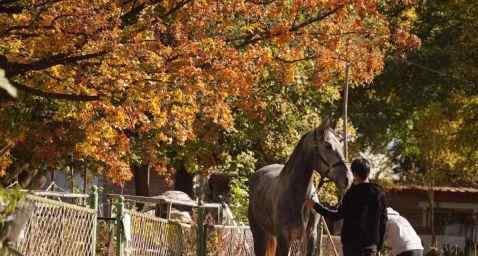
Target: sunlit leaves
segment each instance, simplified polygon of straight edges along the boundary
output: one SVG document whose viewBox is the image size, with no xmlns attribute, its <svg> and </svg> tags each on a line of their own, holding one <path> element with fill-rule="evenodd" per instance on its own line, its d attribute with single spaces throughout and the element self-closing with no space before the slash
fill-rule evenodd
<svg viewBox="0 0 478 256">
<path fill-rule="evenodd" d="M 220 1 L 191 1 L 185 0 L 151 1 L 147 0 L 133 1 L 91 0 L 61 1 L 44 0 L 31 2 L 16 13 L 0 13 L 0 67 L 6 69 L 8 78 L 22 84 L 25 93 L 20 100 L 31 98 L 29 88 L 36 89 L 35 94 L 50 98 L 34 106 L 25 105 L 13 111 L 36 112 L 39 108 L 48 115 L 20 124 L 29 133 L 47 134 L 53 122 L 77 128 L 83 135 L 49 141 L 53 144 L 64 143 L 69 147 L 51 146 L 56 160 L 72 155 L 78 159 L 88 159 L 98 165 L 98 169 L 117 183 L 132 177 L 128 165 L 135 162 L 147 163 L 162 171 L 170 170 L 172 162 L 179 159 L 187 162 L 196 169 L 205 169 L 218 165 L 214 144 L 219 143 L 224 134 L 237 129 L 236 113 L 240 113 L 257 122 L 281 120 L 286 123 L 300 123 L 292 113 L 305 111 L 307 102 L 295 107 L 285 95 L 283 99 L 267 99 L 262 86 L 267 80 L 275 82 L 266 86 L 297 86 L 301 88 L 296 98 L 314 89 L 323 94 L 322 102 L 332 102 L 340 97 L 337 82 L 343 79 L 344 63 L 350 63 L 352 85 L 358 85 L 369 82 L 382 70 L 385 54 L 400 48 L 414 46 L 410 42 L 411 35 L 406 23 L 400 24 L 400 40 L 396 40 L 394 24 L 381 12 L 394 3 L 358 0 L 348 1 L 337 0 L 255 1 L 236 0 Z M 290 139 L 283 140 L 279 132 L 265 139 L 263 147 L 284 157 L 284 148 L 300 134 L 292 134 Z M 58 102 L 53 99 L 56 94 L 96 96 L 95 100 L 83 97 L 91 102 Z M 12 122 L 11 117 L 2 112 L 1 121 Z M 308 109 L 305 118 L 319 115 Z"/>
</svg>

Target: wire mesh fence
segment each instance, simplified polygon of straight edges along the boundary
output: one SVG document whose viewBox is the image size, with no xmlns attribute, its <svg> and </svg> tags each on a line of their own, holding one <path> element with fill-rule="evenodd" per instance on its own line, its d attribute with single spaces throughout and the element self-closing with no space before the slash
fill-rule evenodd
<svg viewBox="0 0 478 256">
<path fill-rule="evenodd" d="M 130 231 L 126 238 L 126 245 L 125 247 L 126 255 L 131 256 L 191 256 L 196 255 L 196 230 L 194 226 L 171 221 L 131 210 L 125 210 L 125 216 L 129 216 L 130 220 Z"/>
<path fill-rule="evenodd" d="M 85 256 L 94 255 L 96 234 L 96 210 L 71 204 L 56 201 L 33 195 L 27 195 L 20 205 L 17 214 L 20 222 L 24 221 L 25 225 L 20 232 L 18 242 L 12 246 L 23 255 L 47 256 L 54 255 Z"/>
<path fill-rule="evenodd" d="M 116 255 L 117 247 L 115 230 L 116 226 L 113 220 L 98 219 L 96 246 L 96 256 L 111 256 Z"/>
<path fill-rule="evenodd" d="M 289 256 L 299 256 L 306 255 L 306 249 L 307 249 L 305 241 L 299 240 L 293 240 L 290 245 Z"/>
<path fill-rule="evenodd" d="M 226 226 L 216 225 L 214 226 L 209 226 L 207 233 L 207 255 L 216 256 L 254 256 L 253 239 L 249 226 Z M 334 241 L 335 246 L 340 248 L 340 237 L 332 237 L 328 238 L 324 237 L 321 244 L 322 256 L 333 256 L 335 253 L 332 244 Z M 289 256 L 300 256 L 307 255 L 307 241 L 301 240 L 293 240 L 290 245 Z M 319 251 L 317 249 L 313 255 L 318 255 Z"/>
<path fill-rule="evenodd" d="M 335 256 L 336 254 L 335 255 L 336 251 L 338 256 L 343 255 L 342 252 L 342 247 L 341 243 L 340 236 L 335 236 L 325 237 L 324 235 L 321 245 L 321 254 L 322 256 L 326 256 L 330 255 L 331 256 Z"/>
<path fill-rule="evenodd" d="M 252 234 L 248 226 L 228 226 L 216 225 L 214 226 L 209 226 L 207 230 L 207 251 L 208 255 L 221 256 L 231 256 L 235 255 L 242 256 L 254 256 Z"/>
<path fill-rule="evenodd" d="M 51 256 L 55 255 L 82 256 L 98 255 L 103 256 L 185 256 L 200 255 L 223 256 L 254 256 L 252 233 L 248 226 L 215 225 L 205 222 L 201 224 L 187 224 L 172 220 L 157 217 L 151 214 L 140 212 L 134 209 L 126 209 L 123 198 L 117 202 L 110 217 L 98 217 L 98 213 L 93 204 L 93 209 L 72 204 L 49 199 L 34 195 L 27 195 L 23 201 L 19 204 L 17 216 L 20 223 L 24 221 L 22 231 L 13 247 L 18 253 L 8 255 L 37 256 Z M 321 244 L 322 256 L 335 255 L 332 244 L 340 250 L 340 239 L 323 236 Z M 297 256 L 306 255 L 306 247 L 304 241 L 294 241 L 291 245 L 290 256 Z M 83 195 L 84 205 L 89 195 Z"/>
</svg>

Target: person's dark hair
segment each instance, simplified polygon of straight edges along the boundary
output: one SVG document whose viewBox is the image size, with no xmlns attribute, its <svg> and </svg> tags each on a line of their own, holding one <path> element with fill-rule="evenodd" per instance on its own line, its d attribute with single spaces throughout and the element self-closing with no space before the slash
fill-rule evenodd
<svg viewBox="0 0 478 256">
<path fill-rule="evenodd" d="M 367 179 L 370 173 L 370 165 L 368 160 L 364 158 L 357 158 L 352 161 L 351 168 L 352 173 L 362 179 Z"/>
</svg>

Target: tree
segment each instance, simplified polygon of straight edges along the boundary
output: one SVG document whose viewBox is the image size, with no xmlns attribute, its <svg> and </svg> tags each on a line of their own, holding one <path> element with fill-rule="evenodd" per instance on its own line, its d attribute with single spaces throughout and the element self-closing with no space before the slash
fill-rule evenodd
<svg viewBox="0 0 478 256">
<path fill-rule="evenodd" d="M 417 7 L 413 16 L 413 29 L 422 40 L 422 47 L 408 54 L 407 59 L 389 59 L 383 73 L 369 86 L 362 88 L 355 88 L 351 93 L 354 100 L 351 105 L 353 122 L 358 128 L 361 134 L 360 138 L 363 145 L 371 145 L 377 151 L 384 152 L 391 148 L 391 153 L 397 164 L 397 169 L 408 182 L 422 183 L 429 176 L 428 172 L 433 172 L 437 184 L 476 185 L 477 162 L 477 148 L 475 142 L 478 110 L 476 102 L 478 93 L 476 68 L 478 64 L 475 57 L 478 41 L 469 35 L 476 31 L 478 23 L 475 18 L 478 14 L 475 1 L 463 1 L 447 2 L 427 1 Z"/>
<path fill-rule="evenodd" d="M 15 178 L 20 170 L 36 170 L 40 173 L 63 166 L 71 166 L 79 160 L 94 170 L 119 183 L 132 177 L 131 166 L 150 166 L 157 171 L 166 173 L 181 163 L 189 171 L 206 170 L 220 164 L 212 146 L 236 127 L 234 113 L 241 113 L 248 118 L 264 119 L 267 112 L 261 97 L 254 95 L 262 88 L 255 86 L 272 77 L 288 86 L 307 64 L 302 80 L 312 81 L 316 87 L 333 86 L 345 60 L 351 64 L 353 84 L 369 83 L 382 69 L 384 56 L 388 53 L 417 45 L 418 40 L 408 31 L 406 26 L 396 24 L 384 14 L 396 9 L 407 9 L 410 1 L 369 1 L 359 0 L 301 1 L 256 1 L 232 0 L 223 2 L 213 1 L 161 1 L 151 0 L 127 1 L 101 0 L 33 0 L 29 1 L 9 0 L 0 2 L 0 68 L 4 69 L 6 78 L 20 91 L 19 99 L 15 101 L 5 95 L 1 96 L 0 118 L 2 126 L 1 145 L 13 145 L 8 151 L 10 164 L 2 166 Z"/>
</svg>

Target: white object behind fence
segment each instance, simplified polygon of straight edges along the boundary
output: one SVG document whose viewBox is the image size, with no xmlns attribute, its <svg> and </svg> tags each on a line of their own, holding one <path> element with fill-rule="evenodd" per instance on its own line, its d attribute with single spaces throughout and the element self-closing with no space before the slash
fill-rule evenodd
<svg viewBox="0 0 478 256">
<path fill-rule="evenodd" d="M 23 230 L 23 236 L 19 236 L 19 239 L 14 246 L 16 250 L 24 255 L 47 256 L 59 255 L 78 256 L 85 256 L 94 255 L 94 240 L 96 235 L 94 231 L 97 216 L 95 210 L 88 208 L 66 203 L 56 201 L 32 195 L 27 195 L 20 207 L 19 211 L 27 213 L 29 217 Z"/>
</svg>

